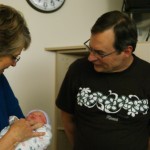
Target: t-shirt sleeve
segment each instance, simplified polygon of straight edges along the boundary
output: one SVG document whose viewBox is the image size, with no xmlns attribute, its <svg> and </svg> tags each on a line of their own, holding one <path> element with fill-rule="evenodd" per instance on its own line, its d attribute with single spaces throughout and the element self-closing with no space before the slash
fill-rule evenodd
<svg viewBox="0 0 150 150">
<path fill-rule="evenodd" d="M 78 78 L 77 80 L 78 74 L 77 76 L 77 71 L 74 66 L 73 63 L 69 68 L 62 83 L 59 93 L 56 100 L 56 106 L 60 109 L 66 112 L 73 114 L 74 112 L 76 98 L 77 92 L 77 87 L 76 89 L 77 85 L 78 81 L 77 82 Z"/>
</svg>

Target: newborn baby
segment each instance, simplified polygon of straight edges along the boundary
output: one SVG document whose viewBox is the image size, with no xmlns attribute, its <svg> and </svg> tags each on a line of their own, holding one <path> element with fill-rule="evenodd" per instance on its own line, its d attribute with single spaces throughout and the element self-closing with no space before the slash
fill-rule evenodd
<svg viewBox="0 0 150 150">
<path fill-rule="evenodd" d="M 50 143 L 50 141 L 52 136 L 50 123 L 48 117 L 48 116 L 44 111 L 40 110 L 34 110 L 30 112 L 29 112 L 27 116 L 26 115 L 26 119 L 30 121 L 30 120 L 34 120 L 40 123 L 44 123 L 44 125 L 42 127 L 35 130 L 37 132 L 45 132 L 45 135 L 43 136 L 38 137 L 34 137 L 23 142 L 19 143 L 18 144 L 15 148 L 15 150 L 45 150 L 48 146 Z M 10 126 L 6 127 L 2 130 L 0 134 L 0 138 L 8 131 L 9 127 Z M 10 124 L 11 125 L 17 117 L 13 116 L 10 116 L 9 122 Z"/>
</svg>

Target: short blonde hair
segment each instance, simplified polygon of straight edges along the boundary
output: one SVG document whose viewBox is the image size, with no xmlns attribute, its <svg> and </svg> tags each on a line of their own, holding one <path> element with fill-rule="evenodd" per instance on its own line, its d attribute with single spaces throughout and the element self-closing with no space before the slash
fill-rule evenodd
<svg viewBox="0 0 150 150">
<path fill-rule="evenodd" d="M 12 7 L 1 4 L 0 5 L 0 56 L 4 55 L 8 55 L 14 53 L 18 48 L 22 48 L 27 49 L 29 46 L 31 42 L 31 38 L 30 33 L 25 20 L 23 16 L 20 12 L 13 8 Z"/>
</svg>

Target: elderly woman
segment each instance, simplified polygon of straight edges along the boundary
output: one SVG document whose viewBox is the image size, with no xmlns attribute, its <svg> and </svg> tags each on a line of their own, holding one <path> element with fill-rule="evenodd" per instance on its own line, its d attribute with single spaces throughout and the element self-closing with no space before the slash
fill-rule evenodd
<svg viewBox="0 0 150 150">
<path fill-rule="evenodd" d="M 12 7 L 0 4 L 0 132 L 6 125 L 7 127 L 9 123 L 8 121 L 10 116 L 14 115 L 21 119 L 15 121 L 15 122 L 10 128 L 6 135 L 1 138 L 0 141 L 0 150 L 13 150 L 16 144 L 19 142 L 23 141 L 32 137 L 41 136 L 45 134 L 43 132 L 37 133 L 39 132 L 34 132 L 32 131 L 42 126 L 44 124 L 38 123 L 34 121 L 26 121 L 23 114 L 19 105 L 18 101 L 14 95 L 8 82 L 6 78 L 3 73 L 9 66 L 16 66 L 16 63 L 19 61 L 21 52 L 26 49 L 27 49 L 30 44 L 31 40 L 30 34 L 27 26 L 25 21 L 23 17 L 18 11 L 13 8 Z"/>
</svg>

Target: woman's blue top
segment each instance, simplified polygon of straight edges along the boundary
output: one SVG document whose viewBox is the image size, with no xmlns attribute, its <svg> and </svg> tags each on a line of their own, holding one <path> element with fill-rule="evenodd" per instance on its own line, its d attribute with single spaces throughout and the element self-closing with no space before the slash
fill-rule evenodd
<svg viewBox="0 0 150 150">
<path fill-rule="evenodd" d="M 5 127 L 9 125 L 8 119 L 9 121 L 9 116 L 15 115 L 16 116 L 19 118 L 24 118 L 24 116 L 20 107 L 18 101 L 15 96 L 5 76 L 3 75 L 5 74 L 1 74 L 0 77 L 0 131 Z"/>
</svg>

